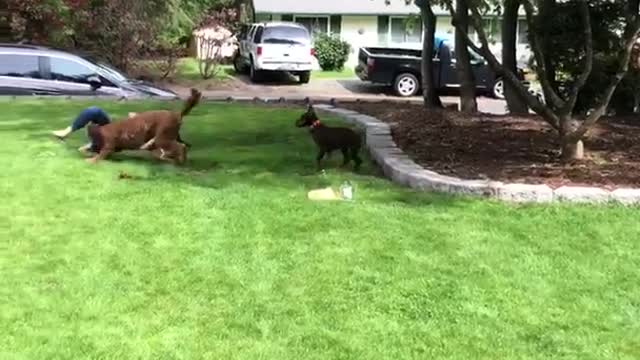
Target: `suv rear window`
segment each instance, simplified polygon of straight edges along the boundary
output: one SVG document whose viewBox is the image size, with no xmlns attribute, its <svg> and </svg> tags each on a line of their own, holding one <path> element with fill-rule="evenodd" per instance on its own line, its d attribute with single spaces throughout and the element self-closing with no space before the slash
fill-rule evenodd
<svg viewBox="0 0 640 360">
<path fill-rule="evenodd" d="M 308 31 L 304 28 L 289 26 L 274 26 L 272 27 L 266 27 L 263 32 L 261 42 L 263 43 L 286 44 L 303 44 L 305 45 L 310 43 L 310 37 Z"/>
<path fill-rule="evenodd" d="M 14 54 L 0 54 L 0 76 L 4 76 L 26 78 L 41 78 L 41 74 L 39 68 L 39 64 L 38 57 L 34 55 Z"/>
</svg>

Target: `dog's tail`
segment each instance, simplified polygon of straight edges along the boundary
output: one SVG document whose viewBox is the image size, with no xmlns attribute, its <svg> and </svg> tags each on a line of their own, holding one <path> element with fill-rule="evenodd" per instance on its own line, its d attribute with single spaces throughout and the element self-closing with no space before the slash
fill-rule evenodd
<svg viewBox="0 0 640 360">
<path fill-rule="evenodd" d="M 181 117 L 183 117 L 189 114 L 194 107 L 198 104 L 202 96 L 201 92 L 194 88 L 193 89 L 192 87 L 190 96 L 185 102 L 185 104 L 181 113 Z"/>
</svg>

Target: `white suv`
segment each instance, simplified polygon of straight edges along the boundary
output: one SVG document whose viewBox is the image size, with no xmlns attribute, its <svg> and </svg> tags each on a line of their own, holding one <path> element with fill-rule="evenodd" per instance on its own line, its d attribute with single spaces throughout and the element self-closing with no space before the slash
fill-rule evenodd
<svg viewBox="0 0 640 360">
<path fill-rule="evenodd" d="M 288 72 L 299 77 L 300 83 L 309 83 L 315 52 L 312 46 L 311 36 L 305 27 L 299 24 L 290 22 L 271 22 L 244 26 L 238 36 L 239 46 L 234 59 L 235 70 L 240 73 L 249 72 L 250 77 L 253 82 L 258 82 L 265 71 L 277 71 Z"/>
</svg>

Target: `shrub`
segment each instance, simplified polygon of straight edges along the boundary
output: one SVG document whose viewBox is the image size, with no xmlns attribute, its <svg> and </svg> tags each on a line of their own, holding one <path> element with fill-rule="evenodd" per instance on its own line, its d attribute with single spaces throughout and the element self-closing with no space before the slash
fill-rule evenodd
<svg viewBox="0 0 640 360">
<path fill-rule="evenodd" d="M 316 57 L 317 57 L 320 67 L 325 71 L 342 70 L 346 61 L 347 61 L 351 48 L 350 44 L 342 40 L 337 37 L 325 34 L 317 34 L 315 42 Z"/>
<path fill-rule="evenodd" d="M 236 9 L 224 9 L 215 10 L 206 15 L 200 24 L 200 29 L 195 34 L 196 42 L 198 49 L 199 72 L 203 79 L 209 79 L 215 77 L 220 69 L 219 66 L 224 62 L 225 54 L 225 48 L 233 45 L 234 38 L 233 33 L 230 29 L 237 25 L 238 15 Z"/>
</svg>

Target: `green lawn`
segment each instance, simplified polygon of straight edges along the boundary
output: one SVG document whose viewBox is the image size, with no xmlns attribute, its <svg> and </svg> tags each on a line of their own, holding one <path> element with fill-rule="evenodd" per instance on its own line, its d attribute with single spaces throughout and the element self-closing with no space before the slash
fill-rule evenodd
<svg viewBox="0 0 640 360">
<path fill-rule="evenodd" d="M 343 70 L 339 71 L 314 71 L 312 74 L 312 80 L 315 79 L 347 79 L 356 78 L 356 76 L 353 68 L 346 66 Z"/>
<path fill-rule="evenodd" d="M 175 80 L 180 82 L 191 81 L 205 81 L 203 80 L 199 70 L 199 62 L 194 58 L 183 58 L 178 61 L 175 76 Z M 228 80 L 234 75 L 233 66 L 229 65 L 219 65 L 219 70 L 215 74 L 213 78 L 206 81 L 215 81 Z"/>
<path fill-rule="evenodd" d="M 232 65 L 219 65 L 219 68 L 212 78 L 206 80 L 202 78 L 199 68 L 199 62 L 194 58 L 188 57 L 179 59 L 176 65 L 175 73 L 169 77 L 170 81 L 186 86 L 194 86 L 205 87 L 208 85 L 214 85 L 232 79 L 235 74 Z M 158 80 L 160 76 L 160 70 L 150 61 L 141 61 L 139 64 L 149 76 Z"/>
<path fill-rule="evenodd" d="M 184 169 L 154 162 L 142 156 L 122 154 L 98 165 L 88 165 L 74 149 L 84 142 L 84 131 L 64 143 L 52 139 L 47 131 L 64 126 L 87 102 L 2 100 L 4 114 L 0 119 L 0 353 L 2 359 L 605 359 L 640 359 L 640 211 L 618 207 L 518 206 L 417 193 L 395 186 L 377 176 L 372 165 L 365 166 L 361 175 L 329 169 L 326 176 L 313 172 L 314 147 L 307 131 L 292 127 L 299 110 L 229 105 L 201 105 L 185 122 L 183 136 L 194 144 L 189 163 Z M 320 203 L 306 200 L 306 191 L 348 180 L 354 181 L 356 201 Z M 99 103 L 116 115 L 159 107 L 180 107 L 179 103 Z M 122 171 L 133 178 L 119 180 Z"/>
<path fill-rule="evenodd" d="M 205 87 L 208 85 L 213 85 L 230 80 L 237 75 L 232 65 L 220 65 L 218 70 L 213 78 L 205 80 L 201 77 L 199 70 L 199 62 L 194 58 L 189 57 L 178 60 L 175 73 L 171 76 L 171 80 L 176 83 L 186 86 L 196 86 Z M 346 67 L 340 71 L 313 71 L 311 79 L 335 80 L 357 78 L 352 67 Z M 158 70 L 149 64 L 146 68 L 150 75 L 157 77 Z"/>
</svg>

